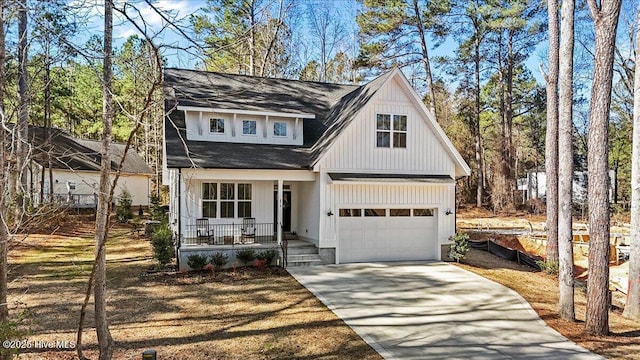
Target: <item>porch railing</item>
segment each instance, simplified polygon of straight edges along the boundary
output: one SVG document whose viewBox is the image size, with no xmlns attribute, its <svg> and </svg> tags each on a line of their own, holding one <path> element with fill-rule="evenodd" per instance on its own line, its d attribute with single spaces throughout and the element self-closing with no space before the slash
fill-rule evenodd
<svg viewBox="0 0 640 360">
<path fill-rule="evenodd" d="M 194 224 L 190 224 L 186 226 L 185 232 L 182 237 L 182 245 L 190 246 L 191 245 L 224 245 L 247 244 L 276 244 L 277 240 L 273 223 L 256 223 L 251 225 L 250 229 L 241 223 L 236 224 L 210 224 L 206 227 L 198 226 Z"/>
<path fill-rule="evenodd" d="M 97 204 L 97 194 L 75 194 L 53 194 L 54 201 L 59 204 L 72 208 L 95 208 Z"/>
</svg>

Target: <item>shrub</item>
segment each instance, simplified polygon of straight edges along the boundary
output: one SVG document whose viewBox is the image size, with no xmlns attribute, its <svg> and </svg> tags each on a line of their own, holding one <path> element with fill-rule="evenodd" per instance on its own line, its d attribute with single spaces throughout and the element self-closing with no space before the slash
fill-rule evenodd
<svg viewBox="0 0 640 360">
<path fill-rule="evenodd" d="M 152 220 L 163 221 L 165 217 L 164 215 L 165 215 L 162 207 L 160 204 L 160 197 L 157 195 L 152 195 L 150 198 L 150 204 L 149 209 L 150 219 Z"/>
<path fill-rule="evenodd" d="M 464 233 L 458 233 L 448 239 L 453 242 L 450 247 L 449 253 L 449 257 L 453 259 L 459 263 L 465 256 L 469 249 L 468 242 L 469 238 L 468 234 Z"/>
<path fill-rule="evenodd" d="M 254 250 L 255 249 L 248 248 L 247 249 L 243 249 L 238 251 L 236 254 L 236 258 L 246 266 L 256 258 L 256 254 Z"/>
<path fill-rule="evenodd" d="M 163 266 L 170 262 L 173 256 L 173 243 L 172 234 L 170 229 L 167 224 L 162 224 L 156 228 L 152 234 L 151 238 L 151 242 L 153 250 L 153 257 Z"/>
<path fill-rule="evenodd" d="M 207 263 L 207 257 L 198 254 L 194 254 L 189 256 L 188 257 L 187 265 L 193 270 L 199 271 L 203 270 L 203 269 Z"/>
<path fill-rule="evenodd" d="M 553 275 L 557 275 L 559 272 L 559 262 L 554 260 L 550 260 L 544 261 L 540 260 L 535 263 L 539 266 L 542 271 L 548 274 Z"/>
<path fill-rule="evenodd" d="M 267 266 L 272 264 L 277 255 L 277 253 L 276 249 L 267 249 L 258 253 L 256 256 L 257 259 L 266 259 L 266 264 Z"/>
<path fill-rule="evenodd" d="M 118 202 L 116 208 L 116 215 L 118 220 L 122 223 L 124 223 L 133 218 L 132 203 L 131 194 L 125 187 L 118 198 Z"/>
<path fill-rule="evenodd" d="M 267 265 L 267 259 L 263 259 L 265 258 L 261 259 L 255 259 L 253 263 L 253 266 L 258 269 L 261 270 L 262 270 L 266 269 Z"/>
<path fill-rule="evenodd" d="M 220 252 L 217 252 L 212 255 L 210 259 L 210 263 L 214 265 L 216 269 L 220 269 L 224 267 L 227 263 L 229 259 L 228 255 L 224 253 Z"/>
</svg>

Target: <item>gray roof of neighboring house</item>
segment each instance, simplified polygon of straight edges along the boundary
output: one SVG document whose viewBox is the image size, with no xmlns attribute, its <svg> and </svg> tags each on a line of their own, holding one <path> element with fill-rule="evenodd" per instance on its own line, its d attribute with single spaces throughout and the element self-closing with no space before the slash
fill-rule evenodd
<svg viewBox="0 0 640 360">
<path fill-rule="evenodd" d="M 51 152 L 52 167 L 58 169 L 78 170 L 99 171 L 101 166 L 101 141 L 81 139 L 72 136 L 64 130 L 55 128 L 51 128 Z M 29 139 L 34 151 L 34 160 L 44 166 L 47 166 L 48 161 L 47 156 L 48 149 L 47 142 L 48 134 L 46 128 L 37 126 L 29 125 Z M 132 147 L 127 152 L 122 168 L 122 173 L 139 174 L 152 174 L 152 170 Z M 111 164 L 112 169 L 116 169 L 124 152 L 125 144 L 117 143 L 112 143 L 110 148 Z"/>
<path fill-rule="evenodd" d="M 383 75 L 365 85 L 359 86 L 256 77 L 200 71 L 166 68 L 164 74 L 165 105 L 169 121 L 165 121 L 165 141 L 167 166 L 171 168 L 187 168 L 191 167 L 208 168 L 281 169 L 311 168 L 337 136 L 386 81 L 392 72 Z M 175 110 L 175 106 L 186 106 L 278 112 L 314 114 L 315 119 L 303 119 L 303 146 L 292 145 L 230 143 L 186 140 L 184 112 Z"/>
</svg>

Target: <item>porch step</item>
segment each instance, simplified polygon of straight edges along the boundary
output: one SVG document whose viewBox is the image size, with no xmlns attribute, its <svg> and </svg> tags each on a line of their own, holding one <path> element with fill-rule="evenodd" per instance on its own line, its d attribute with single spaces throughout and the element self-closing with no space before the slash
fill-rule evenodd
<svg viewBox="0 0 640 360">
<path fill-rule="evenodd" d="M 288 255 L 287 260 L 287 267 L 315 266 L 322 265 L 322 261 L 318 254 L 303 254 L 301 255 Z"/>
<path fill-rule="evenodd" d="M 287 259 L 287 266 L 290 267 L 311 266 L 322 265 L 322 261 L 318 254 L 318 249 L 312 244 L 303 241 L 297 240 L 299 241 L 289 241 L 287 250 L 288 254 Z"/>
</svg>

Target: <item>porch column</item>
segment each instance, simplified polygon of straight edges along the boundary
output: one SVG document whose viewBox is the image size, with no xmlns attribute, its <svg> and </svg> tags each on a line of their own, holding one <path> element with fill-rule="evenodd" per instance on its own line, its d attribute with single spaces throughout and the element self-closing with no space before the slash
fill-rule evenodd
<svg viewBox="0 0 640 360">
<path fill-rule="evenodd" d="M 283 236 L 282 232 L 283 216 L 283 180 L 277 180 L 277 225 L 276 223 L 277 229 L 277 242 L 279 247 L 282 243 Z"/>
</svg>

